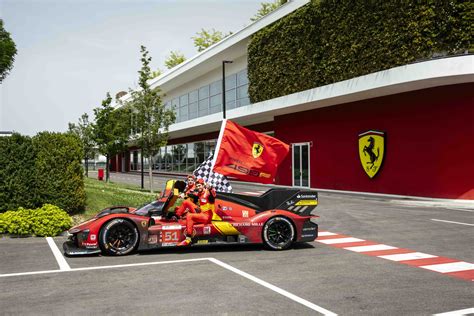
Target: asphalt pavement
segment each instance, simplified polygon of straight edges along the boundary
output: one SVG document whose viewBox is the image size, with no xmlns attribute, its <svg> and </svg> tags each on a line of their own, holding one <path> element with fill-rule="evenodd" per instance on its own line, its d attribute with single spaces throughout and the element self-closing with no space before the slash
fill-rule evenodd
<svg viewBox="0 0 474 316">
<path fill-rule="evenodd" d="M 474 265 L 474 208 L 435 204 L 426 201 L 406 200 L 326 193 L 319 193 L 320 203 L 314 212 L 322 234 L 315 242 L 300 244 L 286 251 L 271 251 L 255 245 L 219 246 L 201 246 L 188 249 L 168 249 L 143 252 L 124 257 L 89 256 L 81 257 L 59 258 L 45 238 L 16 238 L 4 237 L 0 239 L 0 315 L 96 314 L 181 315 L 290 315 L 428 315 L 459 311 L 457 315 L 474 313 Z M 425 256 L 424 264 L 415 265 L 394 258 L 390 253 Z M 112 174 L 112 179 L 117 182 L 140 181 L 137 175 Z M 236 184 L 233 191 L 262 191 L 263 187 Z M 54 243 L 60 250 L 66 237 L 55 237 Z M 429 269 L 435 260 L 439 260 L 435 270 Z M 372 251 L 361 251 L 361 247 L 373 247 Z M 165 179 L 157 178 L 158 185 L 163 185 Z"/>
</svg>

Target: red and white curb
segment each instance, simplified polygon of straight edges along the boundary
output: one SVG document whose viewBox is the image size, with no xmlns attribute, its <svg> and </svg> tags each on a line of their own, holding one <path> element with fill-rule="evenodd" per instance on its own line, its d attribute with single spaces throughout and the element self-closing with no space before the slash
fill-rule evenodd
<svg viewBox="0 0 474 316">
<path fill-rule="evenodd" d="M 414 251 L 409 249 L 395 247 L 387 245 L 326 231 L 320 231 L 318 237 L 315 241 L 320 243 L 347 250 L 392 261 L 433 271 L 470 281 L 474 281 L 474 264 L 453 259 Z"/>
</svg>

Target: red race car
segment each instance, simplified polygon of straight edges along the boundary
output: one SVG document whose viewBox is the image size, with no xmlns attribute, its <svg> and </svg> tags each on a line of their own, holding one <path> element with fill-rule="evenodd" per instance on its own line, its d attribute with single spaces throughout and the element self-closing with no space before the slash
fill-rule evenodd
<svg viewBox="0 0 474 316">
<path fill-rule="evenodd" d="M 312 242 L 318 237 L 318 225 L 310 220 L 319 216 L 310 215 L 319 202 L 317 192 L 308 190 L 275 188 L 269 190 L 260 196 L 252 196 L 230 193 L 218 193 L 215 202 L 215 213 L 211 224 L 195 224 L 194 229 L 192 246 L 206 244 L 263 243 L 270 249 L 279 250 L 288 249 L 294 242 Z M 186 219 L 176 219 L 174 212 L 178 195 L 185 189 L 185 181 L 169 180 L 160 198 L 156 201 L 137 209 L 129 207 L 118 206 L 105 209 L 91 219 L 69 230 L 70 237 L 63 245 L 65 254 L 70 256 L 102 253 L 108 255 L 126 255 L 136 251 L 176 246 L 185 239 Z"/>
</svg>

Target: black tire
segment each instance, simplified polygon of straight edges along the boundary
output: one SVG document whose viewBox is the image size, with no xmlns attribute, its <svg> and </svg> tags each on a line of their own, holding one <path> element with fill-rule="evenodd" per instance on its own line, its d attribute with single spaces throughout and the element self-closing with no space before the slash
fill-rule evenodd
<svg viewBox="0 0 474 316">
<path fill-rule="evenodd" d="M 264 244 L 269 248 L 275 250 L 281 250 L 288 249 L 291 245 L 294 239 L 295 235 L 295 230 L 293 225 L 289 219 L 279 216 L 275 216 L 277 217 L 270 218 L 265 224 L 262 231 L 263 239 Z"/>
<path fill-rule="evenodd" d="M 135 225 L 129 221 L 122 218 L 116 218 L 106 223 L 101 229 L 99 237 L 99 244 L 101 249 L 104 254 L 116 256 L 129 254 L 134 251 L 138 244 L 139 238 L 139 232 Z"/>
</svg>

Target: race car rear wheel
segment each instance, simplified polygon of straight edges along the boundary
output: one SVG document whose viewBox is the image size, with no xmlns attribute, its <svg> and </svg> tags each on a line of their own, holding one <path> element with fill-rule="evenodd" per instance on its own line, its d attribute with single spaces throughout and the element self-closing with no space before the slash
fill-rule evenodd
<svg viewBox="0 0 474 316">
<path fill-rule="evenodd" d="M 281 250 L 286 249 L 290 247 L 293 241 L 295 234 L 295 230 L 290 220 L 284 217 L 278 216 L 270 219 L 266 222 L 263 228 L 263 240 L 265 245 L 270 248 L 276 250 Z"/>
<path fill-rule="evenodd" d="M 100 231 L 99 241 L 100 247 L 105 254 L 110 255 L 125 255 L 131 253 L 137 246 L 139 238 L 139 234 L 135 225 L 129 221 L 121 218 L 116 218 L 105 224 Z"/>
</svg>

